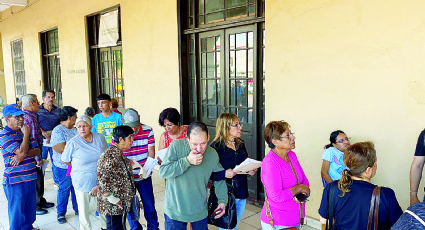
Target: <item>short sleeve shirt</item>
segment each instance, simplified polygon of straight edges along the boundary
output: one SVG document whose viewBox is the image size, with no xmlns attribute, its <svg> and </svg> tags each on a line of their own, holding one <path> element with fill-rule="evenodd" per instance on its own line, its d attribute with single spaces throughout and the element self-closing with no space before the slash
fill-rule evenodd
<svg viewBox="0 0 425 230">
<path fill-rule="evenodd" d="M 330 166 L 328 172 L 328 173 L 332 180 L 337 180 L 341 179 L 341 176 L 342 172 L 346 167 L 343 161 L 343 157 L 344 153 L 338 149 L 334 147 L 329 147 L 331 148 L 328 148 L 323 152 L 322 159 L 327 161 L 330 162 Z"/>
<path fill-rule="evenodd" d="M 337 229 L 355 230 L 362 229 L 367 229 L 370 203 L 373 191 L 376 186 L 368 182 L 364 181 L 354 180 L 352 185 L 348 188 L 352 191 L 347 193 L 342 197 L 339 196 L 343 193 L 338 189 L 336 183 L 339 181 L 334 181 L 326 186 L 323 193 L 321 204 L 319 210 L 319 215 L 328 220 L 328 211 L 330 192 L 331 187 L 335 187 L 335 192 L 333 197 L 334 211 L 334 216 Z M 379 208 L 378 229 L 390 229 L 393 224 L 398 220 L 402 213 L 402 210 L 398 203 L 393 190 L 385 187 L 381 187 L 380 204 Z"/>
<path fill-rule="evenodd" d="M 118 114 L 119 113 L 112 112 L 108 117 L 104 117 L 101 113 L 95 115 L 92 121 L 93 126 L 91 131 L 94 133 L 98 133 L 102 134 L 105 138 L 108 144 L 108 147 L 111 143 L 112 139 L 112 132 L 114 128 L 118 126 L 123 125 L 122 120 L 122 115 Z"/>
<path fill-rule="evenodd" d="M 92 188 L 97 185 L 96 176 L 97 162 L 102 152 L 107 148 L 107 144 L 104 137 L 100 134 L 96 133 L 92 133 L 92 142 L 86 142 L 79 134 L 70 139 L 67 143 L 60 159 L 65 162 L 71 162 L 72 166 L 71 176 L 73 185 L 76 190 L 83 192 L 90 192 Z"/>
<path fill-rule="evenodd" d="M 12 166 L 10 163 L 12 159 L 16 154 L 14 153 L 20 146 L 23 140 L 23 133 L 13 130 L 6 126 L 3 130 L 0 131 L 0 151 L 4 159 L 5 169 L 4 171 L 3 184 L 15 184 L 30 181 L 36 180 L 37 177 L 36 172 L 36 164 L 34 156 L 30 156 L 26 157 L 16 166 Z M 30 136 L 29 143 L 29 149 L 38 148 L 37 142 L 32 138 Z"/>
<path fill-rule="evenodd" d="M 418 139 L 415 152 L 415 156 L 425 156 L 425 145 L 424 147 L 425 143 L 424 144 L 425 140 L 424 141 L 425 134 L 425 130 L 423 130 L 420 134 L 418 138 Z"/>
<path fill-rule="evenodd" d="M 52 146 L 54 146 L 61 143 L 65 143 L 67 142 L 76 135 L 78 135 L 77 129 L 73 128 L 69 129 L 64 126 L 60 124 L 53 129 L 50 142 Z M 62 163 L 61 160 L 61 154 L 57 152 L 53 149 L 53 163 L 56 167 L 64 169 L 68 169 L 68 165 Z"/>
<path fill-rule="evenodd" d="M 148 157 L 148 147 L 150 147 L 155 146 L 154 133 L 151 127 L 143 124 L 142 123 L 139 127 L 139 131 L 133 136 L 134 140 L 132 145 L 130 149 L 126 150 L 123 151 L 123 155 L 125 155 L 128 159 L 136 161 L 143 167 Z M 139 174 L 140 169 L 136 169 L 134 170 L 133 171 L 134 178 L 136 181 L 140 181 Z"/>
</svg>

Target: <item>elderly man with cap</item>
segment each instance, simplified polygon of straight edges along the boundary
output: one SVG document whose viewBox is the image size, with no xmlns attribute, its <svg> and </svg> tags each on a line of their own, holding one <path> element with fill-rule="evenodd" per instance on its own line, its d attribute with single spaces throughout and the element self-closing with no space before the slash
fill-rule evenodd
<svg viewBox="0 0 425 230">
<path fill-rule="evenodd" d="M 111 102 L 111 97 L 107 94 L 100 94 L 97 98 L 97 102 L 98 106 L 102 113 L 96 114 L 93 118 L 93 122 L 92 120 L 93 127 L 91 131 L 93 132 L 102 134 L 105 138 L 109 146 L 111 144 L 112 136 L 112 132 L 115 127 L 122 125 L 122 115 L 112 111 Z"/>
<path fill-rule="evenodd" d="M 32 225 L 36 218 L 36 179 L 37 181 L 35 156 L 39 155 L 41 151 L 36 142 L 30 135 L 30 128 L 24 124 L 23 119 L 24 112 L 17 108 L 17 105 L 7 105 L 2 111 L 7 123 L 6 127 L 0 131 L 0 150 L 3 156 L 5 167 L 3 181 L 3 185 L 8 204 L 8 212 L 10 229 L 34 229 Z"/>
<path fill-rule="evenodd" d="M 140 117 L 137 111 L 131 108 L 129 108 L 123 113 L 124 125 L 130 126 L 134 131 L 134 140 L 131 148 L 127 150 L 123 150 L 123 154 L 129 159 L 138 162 L 143 167 L 148 158 L 148 157 L 155 158 L 155 143 L 153 130 L 150 126 L 140 123 Z M 152 180 L 150 176 L 144 179 L 141 175 L 139 177 L 140 169 L 134 169 L 133 172 L 135 183 L 143 204 L 144 210 L 144 215 L 147 222 L 148 230 L 155 230 L 159 229 L 159 226 L 157 214 L 155 207 Z M 132 230 L 140 230 L 143 228 L 137 220 L 132 220 L 128 214 L 129 224 Z"/>
<path fill-rule="evenodd" d="M 90 200 L 97 195 L 97 184 L 96 173 L 98 160 L 103 151 L 108 147 L 104 136 L 98 133 L 91 132 L 92 127 L 92 123 L 90 118 L 84 115 L 76 118 L 76 124 L 78 135 L 76 135 L 67 142 L 62 154 L 61 159 L 62 163 L 69 165 L 72 164 L 71 177 L 72 183 L 74 187 L 77 202 L 79 210 L 79 216 L 80 230 L 90 230 L 92 226 L 89 216 L 90 206 Z M 106 224 L 106 220 L 104 215 L 100 215 L 101 220 Z"/>
<path fill-rule="evenodd" d="M 24 124 L 30 127 L 30 136 L 36 140 L 40 149 L 42 148 L 43 144 L 43 138 L 40 125 L 37 119 L 37 113 L 39 110 L 39 103 L 36 94 L 27 94 L 22 97 L 22 106 L 24 114 Z M 46 208 L 50 208 L 54 206 L 54 204 L 45 200 L 44 196 L 44 177 L 42 169 L 43 161 L 40 154 L 40 156 L 36 156 L 37 166 L 36 168 L 37 172 L 37 180 L 36 184 L 37 200 L 37 208 L 36 215 L 42 215 L 47 213 Z"/>
</svg>

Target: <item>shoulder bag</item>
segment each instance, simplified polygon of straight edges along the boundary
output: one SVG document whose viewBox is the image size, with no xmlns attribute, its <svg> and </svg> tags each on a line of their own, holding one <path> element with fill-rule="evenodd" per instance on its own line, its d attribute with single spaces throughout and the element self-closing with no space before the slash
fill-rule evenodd
<svg viewBox="0 0 425 230">
<path fill-rule="evenodd" d="M 235 195 L 234 197 L 233 190 L 233 178 L 232 181 L 232 185 L 227 185 L 228 189 L 228 202 L 226 206 L 225 213 L 223 216 L 217 219 L 213 218 L 215 217 L 214 211 L 218 206 L 218 199 L 215 192 L 215 186 L 213 185 L 210 190 L 210 195 L 208 199 L 208 207 L 207 205 L 208 211 L 208 224 L 210 224 L 216 226 L 220 228 L 229 229 L 233 229 L 237 225 L 236 202 Z"/>
<path fill-rule="evenodd" d="M 335 223 L 333 222 L 334 218 L 334 212 L 333 214 L 334 209 L 333 202 L 335 194 L 336 189 L 338 189 L 336 183 L 334 183 L 330 185 L 329 197 L 328 210 L 328 218 L 327 218 L 325 230 L 335 230 L 337 229 Z"/>
<path fill-rule="evenodd" d="M 369 214 L 368 219 L 368 223 L 367 230 L 371 230 L 372 224 L 372 220 L 373 218 L 374 228 L 372 229 L 377 230 L 378 228 L 378 220 L 379 212 L 380 196 L 380 192 L 381 188 L 382 187 L 378 186 L 374 188 L 373 193 L 371 199 Z"/>
<path fill-rule="evenodd" d="M 265 192 L 265 201 L 267 218 L 269 221 L 270 225 L 274 228 L 274 221 L 271 212 L 270 207 L 267 196 L 266 188 L 264 186 Z M 303 208 L 302 203 L 300 203 L 300 222 L 301 226 L 304 225 Z M 299 179 L 294 168 L 290 159 L 289 158 L 289 162 L 292 169 L 293 173 L 296 178 L 297 182 L 297 186 L 299 183 Z M 289 227 L 291 228 L 286 228 L 284 229 L 291 230 L 296 230 L 300 228 L 293 227 Z"/>
</svg>

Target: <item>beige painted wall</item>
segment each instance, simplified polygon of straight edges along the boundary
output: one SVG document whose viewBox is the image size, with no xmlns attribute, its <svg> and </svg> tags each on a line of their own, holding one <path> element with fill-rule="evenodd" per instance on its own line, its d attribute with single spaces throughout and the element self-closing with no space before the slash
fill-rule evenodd
<svg viewBox="0 0 425 230">
<path fill-rule="evenodd" d="M 266 121 L 284 119 L 290 122 L 297 137 L 296 153 L 309 178 L 312 189 L 312 196 L 307 206 L 307 214 L 316 218 L 322 191 L 320 179 L 321 154 L 330 132 L 336 129 L 343 129 L 352 138 L 352 142 L 371 140 L 375 142 L 378 153 L 378 172 L 374 182 L 394 189 L 403 208 L 407 208 L 409 191 L 408 175 L 417 136 L 423 128 L 425 109 L 425 65 L 425 49 L 424 42 L 425 26 L 424 3 L 420 1 L 345 0 L 341 1 L 321 0 L 268 0 L 266 6 Z M 178 55 L 176 1 L 170 0 L 146 1 L 129 0 L 125 1 L 112 0 L 72 1 L 72 7 L 65 1 L 41 0 L 0 23 L 5 70 L 8 102 L 14 102 L 14 88 L 11 65 L 10 42 L 23 37 L 27 86 L 29 92 L 41 94 L 41 68 L 39 38 L 38 32 L 58 26 L 62 73 L 64 105 L 73 105 L 82 111 L 90 103 L 87 51 L 84 16 L 121 3 L 124 71 L 126 92 L 126 106 L 139 109 L 143 122 L 152 126 L 158 138 L 163 129 L 157 125 L 158 113 L 165 107 L 179 107 Z M 75 75 L 75 70 L 85 70 Z"/>
<path fill-rule="evenodd" d="M 163 130 L 157 122 L 159 113 L 166 107 L 174 107 L 179 108 L 178 46 L 176 1 L 171 0 L 147 1 L 133 0 L 129 1 L 107 0 L 98 0 L 88 1 L 80 0 L 72 1 L 72 5 L 67 1 L 42 0 L 34 2 L 30 1 L 28 9 L 14 8 L 15 12 L 13 16 L 7 11 L 3 14 L 4 20 L 0 24 L 0 31 L 3 35 L 3 44 L 8 102 L 13 103 L 15 95 L 11 62 L 10 42 L 17 39 L 23 38 L 26 76 L 27 92 L 35 93 L 41 97 L 42 87 L 41 83 L 42 77 L 39 38 L 39 32 L 57 27 L 58 30 L 64 105 L 71 105 L 79 109 L 81 115 L 90 102 L 90 89 L 86 35 L 85 16 L 119 4 L 121 5 L 121 20 L 123 44 L 123 73 L 125 78 L 126 102 L 126 107 L 134 107 L 141 112 L 142 120 L 153 127 L 158 139 Z"/>
<path fill-rule="evenodd" d="M 415 1 L 345 0 L 341 1 L 323 0 L 269 0 L 266 5 L 266 121 L 282 119 L 289 121 L 296 136 L 296 152 L 311 184 L 312 196 L 307 206 L 307 214 L 317 218 L 317 210 L 320 204 L 322 189 L 320 175 L 321 157 L 324 145 L 327 144 L 330 132 L 337 129 L 343 129 L 352 138 L 352 142 L 370 140 L 375 143 L 378 157 L 378 172 L 372 182 L 395 189 L 401 208 L 407 208 L 409 200 L 409 172 L 417 138 L 425 123 L 425 51 L 425 1 Z M 420 189 L 419 197 L 423 197 L 423 189 Z"/>
<path fill-rule="evenodd" d="M 0 95 L 3 99 L 5 105 L 6 101 L 6 94 L 5 81 L 4 68 L 2 52 L 1 39 L 1 33 L 0 36 Z"/>
</svg>

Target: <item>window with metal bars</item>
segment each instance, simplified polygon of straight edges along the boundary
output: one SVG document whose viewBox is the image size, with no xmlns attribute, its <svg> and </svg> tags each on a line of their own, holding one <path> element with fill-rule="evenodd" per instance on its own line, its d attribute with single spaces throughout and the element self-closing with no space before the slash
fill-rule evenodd
<svg viewBox="0 0 425 230">
<path fill-rule="evenodd" d="M 62 93 L 61 74 L 60 61 L 59 50 L 58 33 L 58 29 L 57 28 L 44 32 L 42 32 L 40 38 L 42 54 L 43 79 L 43 81 L 45 90 L 49 89 L 55 91 L 55 105 L 62 108 Z"/>
<path fill-rule="evenodd" d="M 13 68 L 15 84 L 15 91 L 16 99 L 19 100 L 22 96 L 26 94 L 25 72 L 24 63 L 23 45 L 23 41 L 21 38 L 20 40 L 12 41 L 11 45 L 12 49 L 12 56 Z"/>
</svg>

